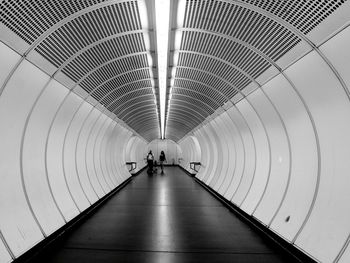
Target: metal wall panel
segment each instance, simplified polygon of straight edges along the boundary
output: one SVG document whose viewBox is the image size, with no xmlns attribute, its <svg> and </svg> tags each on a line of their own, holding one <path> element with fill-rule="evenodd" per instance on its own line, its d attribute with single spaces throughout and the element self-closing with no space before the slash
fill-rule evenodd
<svg viewBox="0 0 350 263">
<path fill-rule="evenodd" d="M 274 107 L 274 105 L 267 98 L 261 89 L 260 89 L 248 96 L 248 97 L 251 102 L 259 113 L 262 121 L 263 122 L 269 137 L 270 149 L 271 153 L 268 180 L 266 187 L 260 200 L 257 206 L 255 207 L 254 216 L 258 218 L 265 224 L 268 225 L 282 200 L 287 186 L 290 174 L 289 171 L 290 162 L 289 149 L 289 138 L 286 132 L 284 124 L 279 114 Z"/>
<path fill-rule="evenodd" d="M 204 162 L 204 153 L 203 144 L 201 147 L 197 136 L 191 135 L 192 136 L 188 136 L 182 140 L 179 141 L 178 149 L 179 155 L 181 159 L 179 163 L 179 164 L 189 172 L 192 173 L 196 173 L 196 176 L 199 178 L 206 166 Z M 190 162 L 201 162 L 202 165 L 199 167 L 199 171 L 198 173 L 191 169 L 190 168 Z"/>
<path fill-rule="evenodd" d="M 227 171 L 227 175 L 221 187 L 222 189 L 223 196 L 229 200 L 230 200 L 235 192 L 242 181 L 243 171 L 244 173 L 245 157 L 245 151 L 242 136 L 239 131 L 237 127 L 237 123 L 232 121 L 228 112 L 226 112 L 222 115 L 223 121 L 228 127 L 229 132 L 227 142 L 230 153 L 230 157 L 228 161 L 229 162 Z"/>
<path fill-rule="evenodd" d="M 93 162 L 93 157 L 88 155 L 92 153 L 92 146 L 93 144 L 91 138 L 90 140 L 90 135 L 95 122 L 100 115 L 100 111 L 95 108 L 90 107 L 89 112 L 85 118 L 83 124 L 79 131 L 76 159 L 77 157 L 78 173 L 81 174 L 86 174 L 90 184 L 92 185 L 93 190 L 100 199 L 105 193 L 104 189 L 98 177 L 96 176 L 92 162 Z"/>
<path fill-rule="evenodd" d="M 350 126 L 348 122 L 350 111 L 350 107 L 349 98 L 338 80 L 329 67 L 316 52 L 312 52 L 286 70 L 287 74 L 295 84 L 297 88 L 305 100 L 314 119 L 320 143 L 320 161 L 318 182 L 316 185 L 315 201 L 305 226 L 296 240 L 296 244 L 311 254 L 323 261 L 327 262 L 335 258 L 337 254 L 342 247 L 347 238 L 349 230 L 350 214 L 348 210 L 343 208 L 349 201 L 350 196 L 347 185 L 348 179 L 347 172 L 350 168 L 350 164 L 347 159 L 350 154 L 350 140 L 348 136 L 350 132 Z"/>
<path fill-rule="evenodd" d="M 248 101 L 245 99 L 236 104 L 238 108 L 247 122 L 254 138 L 255 143 L 256 157 L 256 165 L 253 183 L 250 187 L 248 194 L 241 205 L 241 208 L 245 211 L 250 214 L 253 212 L 261 197 L 263 193 L 268 180 L 269 173 L 270 155 L 270 147 L 268 139 L 264 125 L 254 109 Z"/>
<path fill-rule="evenodd" d="M 316 169 L 318 161 L 316 139 L 311 120 L 307 110 L 301 99 L 286 78 L 281 75 L 273 79 L 263 87 L 264 90 L 276 107 L 282 118 L 286 126 L 290 141 L 291 149 L 291 175 L 286 195 L 277 214 L 271 224 L 271 228 L 278 232 L 287 240 L 292 241 L 302 224 L 313 199 L 313 192 L 317 179 L 317 173 Z M 285 220 L 289 217 L 288 221 Z"/>
<path fill-rule="evenodd" d="M 218 133 L 213 125 L 213 121 L 212 121 L 207 124 L 207 133 L 209 140 L 212 144 L 212 146 L 210 154 L 211 161 L 213 165 L 213 169 L 208 179 L 208 184 L 212 187 L 214 187 L 215 183 L 220 176 L 222 175 L 221 170 L 222 172 L 223 154 L 224 154 L 222 144 L 220 137 Z"/>
<path fill-rule="evenodd" d="M 242 176 L 240 180 L 237 185 L 230 186 L 233 188 L 233 193 L 229 196 L 229 200 L 230 200 L 238 206 L 240 206 L 246 197 L 249 191 L 253 181 L 255 175 L 256 167 L 256 149 L 254 138 L 250 128 L 247 122 L 238 108 L 233 107 L 228 110 L 228 113 L 233 122 L 237 125 L 238 130 L 241 137 L 244 150 L 244 168 Z"/>
<path fill-rule="evenodd" d="M 108 128 L 109 124 L 113 121 L 110 118 L 103 114 L 102 114 L 99 120 L 101 124 L 97 132 L 96 140 L 95 141 L 93 151 L 93 160 L 95 171 L 96 174 L 102 178 L 102 180 L 107 186 L 107 191 L 110 192 L 114 187 L 115 186 L 109 176 L 108 172 L 103 169 L 106 166 L 101 166 L 102 150 L 103 150 L 102 145 L 103 147 L 102 142 L 104 138 L 105 133 Z"/>
<path fill-rule="evenodd" d="M 228 145 L 230 144 L 230 140 L 228 136 L 228 132 L 227 128 L 226 123 L 222 121 L 222 120 L 219 115 L 218 118 L 217 118 L 211 122 L 214 129 L 217 134 L 217 138 L 220 142 L 221 147 L 221 151 L 219 151 L 218 160 L 218 164 L 217 164 L 220 169 L 216 172 L 221 175 L 216 177 L 217 178 L 216 182 L 212 184 L 214 189 L 220 193 L 220 194 L 224 194 L 223 193 L 220 188 L 221 187 L 223 182 L 227 177 L 229 172 L 228 170 L 230 167 L 230 172 L 234 171 L 235 165 L 235 158 L 230 153 Z M 230 166 L 231 163 L 234 166 Z"/>
<path fill-rule="evenodd" d="M 97 173 L 97 169 L 95 163 L 94 157 L 96 149 L 96 140 L 97 140 L 100 128 L 103 126 L 103 119 L 100 111 L 96 109 L 93 109 L 85 124 L 86 124 L 87 136 L 85 142 L 82 135 L 82 144 L 86 144 L 85 155 L 86 169 L 89 177 L 93 185 L 98 185 L 98 187 L 95 187 L 95 191 L 102 196 L 110 191 L 110 189 L 107 184 L 106 180 L 101 173 Z"/>
<path fill-rule="evenodd" d="M 4 82 L 6 81 L 9 75 L 14 68 L 16 64 L 20 61 L 21 57 L 15 52 L 4 44 L 4 43 L 0 41 L 0 56 L 2 61 L 6 61 L 6 63 L 0 63 L 0 85 L 1 89 L 0 92 L 2 92 Z"/>
<path fill-rule="evenodd" d="M 14 255 L 18 256 L 44 238 L 44 233 L 33 211 L 27 194 L 22 172 L 21 153 L 21 139 L 27 116 L 32 106 L 40 92 L 49 79 L 49 77 L 27 61 L 23 61 L 9 80 L 1 96 L 0 103 L 0 121 L 2 125 L 0 131 L 0 155 L 1 159 L 0 170 L 2 181 L 0 188 L 0 208 L 1 212 L 0 223 L 2 227 L 2 233 Z M 60 218 L 54 219 L 60 226 Z M 31 79 L 26 76 L 33 76 Z"/>
<path fill-rule="evenodd" d="M 50 135 L 51 125 L 58 107 L 68 91 L 58 83 L 51 81 L 44 87 L 43 92 L 38 97 L 38 101 L 34 103 L 31 111 L 29 111 L 27 122 L 23 136 L 22 161 L 24 182 L 26 186 L 28 197 L 34 212 L 46 234 L 49 235 L 64 224 L 66 219 L 68 220 L 77 215 L 77 211 L 68 193 L 62 177 L 52 175 L 48 173 L 48 158 L 53 158 L 56 160 L 61 160 L 61 155 L 47 155 L 47 141 Z"/>
<path fill-rule="evenodd" d="M 83 210 L 88 206 L 98 200 L 98 197 L 95 193 L 90 183 L 86 172 L 79 171 L 78 161 L 82 160 L 78 158 L 78 141 L 80 133 L 80 128 L 82 127 L 84 120 L 92 107 L 90 104 L 84 103 L 82 99 L 78 97 L 74 94 L 70 94 L 62 106 L 60 112 L 58 113 L 58 117 L 63 119 L 61 123 L 67 128 L 63 145 L 63 151 L 64 159 L 63 161 L 64 171 L 73 196 L 74 196 L 81 210 Z"/>
<path fill-rule="evenodd" d="M 0 262 L 3 263 L 7 263 L 12 261 L 11 255 L 10 255 L 8 250 L 7 250 L 5 245 L 4 244 L 2 240 L 0 243 Z"/>
</svg>

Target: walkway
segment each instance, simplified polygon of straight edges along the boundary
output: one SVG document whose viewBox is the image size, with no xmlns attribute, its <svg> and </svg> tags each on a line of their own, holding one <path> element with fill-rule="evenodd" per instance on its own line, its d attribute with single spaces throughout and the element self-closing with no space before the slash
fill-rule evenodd
<svg viewBox="0 0 350 263">
<path fill-rule="evenodd" d="M 165 167 L 165 175 L 148 176 L 145 172 L 136 177 L 122 190 L 114 196 L 92 216 L 70 234 L 48 258 L 42 260 L 46 262 L 85 263 L 100 262 L 108 263 L 123 262 L 148 262 L 153 263 L 160 262 L 164 263 L 173 262 L 242 262 L 246 263 L 255 262 L 263 263 L 294 262 L 284 256 L 280 255 L 278 251 L 246 225 L 190 177 L 177 167 Z"/>
</svg>

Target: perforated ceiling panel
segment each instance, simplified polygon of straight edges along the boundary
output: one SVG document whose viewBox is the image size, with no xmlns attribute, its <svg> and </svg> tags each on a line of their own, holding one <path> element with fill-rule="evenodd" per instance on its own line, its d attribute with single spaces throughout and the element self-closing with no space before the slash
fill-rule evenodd
<svg viewBox="0 0 350 263">
<path fill-rule="evenodd" d="M 160 133 L 159 122 L 159 116 L 156 103 L 156 89 L 153 78 L 155 69 L 149 62 L 156 61 L 153 51 L 155 47 L 151 45 L 154 37 L 152 20 L 153 10 L 148 10 L 150 25 L 147 29 L 142 26 L 138 1 L 115 0 L 104 1 L 100 0 L 90 1 L 63 1 L 59 0 L 41 1 L 19 1 L 6 1 L 1 3 L 0 21 L 33 47 L 32 48 L 57 68 L 57 73 L 62 72 L 75 82 L 73 89 L 79 86 L 101 105 L 121 119 L 135 131 L 147 140 L 158 138 Z M 143 114 L 144 106 L 142 102 L 147 102 L 147 114 Z M 150 38 L 150 43 L 146 43 L 145 34 Z"/>
<path fill-rule="evenodd" d="M 219 110 L 226 103 L 238 97 L 245 97 L 246 87 L 259 87 L 261 76 L 273 69 L 278 72 L 277 61 L 306 40 L 309 33 L 316 28 L 341 6 L 346 0 L 287 0 L 171 0 L 171 5 L 169 41 L 166 128 L 166 137 L 177 141 Z M 0 2 L 0 22 L 24 41 L 29 48 L 24 56 L 33 51 L 46 59 L 57 69 L 53 77 L 63 73 L 74 83 L 73 90 L 80 88 L 87 92 L 89 101 L 95 101 L 107 110 L 114 114 L 147 140 L 159 138 L 160 134 L 159 104 L 157 72 L 157 56 L 154 0 L 81 0 L 73 1 L 51 0 L 41 1 L 19 0 L 9 0 Z M 180 1 L 184 1 L 184 10 L 177 13 Z M 141 1 L 146 11 L 140 12 Z M 175 43 L 175 36 L 180 35 L 180 41 Z M 184 14 L 178 22 L 178 14 Z M 147 20 L 147 29 L 142 23 Z M 140 13 L 148 17 L 144 20 Z"/>
<path fill-rule="evenodd" d="M 313 29 L 343 4 L 347 0 L 328 0 L 298 1 L 297 0 L 291 1 L 257 0 L 242 0 L 242 2 L 246 2 L 250 4 L 254 5 L 267 11 L 281 18 L 291 24 L 305 34 L 309 33 Z"/>
<path fill-rule="evenodd" d="M 180 43 L 171 47 L 177 55 L 169 72 L 171 89 L 171 101 L 167 100 L 168 104 L 166 136 L 174 140 L 178 140 L 192 130 L 225 104 L 237 95 L 244 97 L 244 89 L 249 85 L 259 87 L 259 77 L 265 72 L 275 65 L 280 58 L 303 41 L 299 34 L 307 34 L 342 5 L 346 1 L 307 1 L 241 0 L 185 0 L 185 8 L 183 20 L 179 21 L 173 20 L 172 28 L 176 28 L 173 32 L 173 38 L 180 33 L 181 39 Z M 185 124 L 180 127 L 179 123 Z"/>
<path fill-rule="evenodd" d="M 48 29 L 67 17 L 86 8 L 105 1 L 107 0 L 96 0 L 74 1 L 51 0 L 43 1 L 21 0 L 23 1 L 15 0 L 10 0 L 8 1 L 1 1 L 0 7 L 0 21 L 12 30 L 28 43 L 32 43 L 43 33 Z"/>
</svg>

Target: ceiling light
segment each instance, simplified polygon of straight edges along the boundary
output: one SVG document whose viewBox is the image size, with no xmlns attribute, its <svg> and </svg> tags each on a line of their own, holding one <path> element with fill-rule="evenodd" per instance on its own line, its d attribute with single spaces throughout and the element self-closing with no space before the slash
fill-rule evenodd
<svg viewBox="0 0 350 263">
<path fill-rule="evenodd" d="M 177 28 L 181 28 L 183 27 L 183 23 L 185 14 L 186 6 L 186 0 L 180 0 L 178 1 L 177 18 Z"/>
<path fill-rule="evenodd" d="M 161 119 L 161 138 L 164 139 L 165 127 L 165 102 L 166 98 L 167 76 L 167 63 L 168 45 L 169 23 L 170 0 L 155 0 L 156 22 L 157 41 L 158 63 L 158 70 L 159 92 L 160 103 Z"/>
</svg>

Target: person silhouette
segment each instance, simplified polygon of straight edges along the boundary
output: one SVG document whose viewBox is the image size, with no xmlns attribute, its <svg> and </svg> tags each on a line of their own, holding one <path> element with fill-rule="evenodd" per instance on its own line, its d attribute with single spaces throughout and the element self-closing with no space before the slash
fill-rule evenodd
<svg viewBox="0 0 350 263">
<path fill-rule="evenodd" d="M 146 159 L 147 159 L 148 168 L 147 172 L 149 173 L 153 173 L 153 165 L 154 157 L 152 151 L 151 149 L 147 155 Z"/>
<path fill-rule="evenodd" d="M 166 159 L 164 151 L 161 151 L 161 153 L 159 159 L 161 170 L 162 175 L 164 173 L 163 168 L 163 163 L 166 162 Z"/>
</svg>

